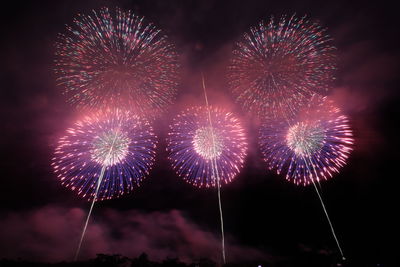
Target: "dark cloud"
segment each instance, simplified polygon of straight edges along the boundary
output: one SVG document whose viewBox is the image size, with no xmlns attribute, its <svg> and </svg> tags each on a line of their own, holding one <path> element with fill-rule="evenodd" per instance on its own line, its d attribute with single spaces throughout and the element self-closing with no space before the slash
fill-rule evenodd
<svg viewBox="0 0 400 267">
<path fill-rule="evenodd" d="M 86 236 L 83 244 L 80 258 L 84 259 L 94 257 L 98 253 L 119 254 L 131 257 L 135 257 L 144 252 L 153 260 L 162 260 L 168 257 L 178 257 L 185 262 L 205 257 L 216 261 L 220 259 L 220 239 L 216 234 L 207 231 L 185 217 L 181 211 L 175 210 L 164 212 L 143 213 L 135 210 L 127 211 L 119 211 L 108 209 L 101 214 L 96 214 L 88 227 Z M 13 258 L 22 257 L 26 259 L 48 261 L 58 261 L 72 259 L 75 251 L 86 214 L 81 208 L 67 208 L 55 206 L 47 206 L 31 211 L 15 213 L 10 213 L 0 221 L 0 235 L 2 239 L 0 246 L 0 257 Z M 269 258 L 266 253 L 254 248 L 237 245 L 232 237 L 228 237 L 227 246 L 228 258 L 233 261 L 259 260 Z"/>
</svg>

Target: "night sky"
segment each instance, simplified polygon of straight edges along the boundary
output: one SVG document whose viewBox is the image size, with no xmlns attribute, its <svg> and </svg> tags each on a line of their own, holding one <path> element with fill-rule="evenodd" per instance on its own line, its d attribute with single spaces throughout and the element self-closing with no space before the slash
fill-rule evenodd
<svg viewBox="0 0 400 267">
<path fill-rule="evenodd" d="M 296 186 L 267 170 L 257 146 L 257 121 L 247 116 L 235 102 L 228 90 L 225 74 L 233 44 L 243 33 L 263 19 L 284 14 L 307 15 L 328 29 L 338 50 L 339 68 L 334 88 L 330 94 L 340 108 L 348 115 L 355 134 L 355 146 L 346 166 L 334 178 L 322 183 L 322 194 L 346 256 L 350 262 L 364 263 L 368 266 L 389 266 L 395 260 L 397 251 L 391 244 L 398 239 L 398 223 L 393 219 L 398 210 L 398 197 L 395 192 L 398 178 L 399 150 L 399 30 L 397 9 L 382 1 L 368 2 L 330 1 L 211 1 L 120 1 L 40 1 L 30 2 L 14 1 L 12 7 L 2 7 L 0 82 L 1 149 L 0 210 L 0 257 L 53 261 L 72 260 L 89 203 L 60 185 L 51 168 L 50 163 L 57 140 L 81 113 L 68 104 L 56 85 L 53 70 L 54 42 L 58 33 L 63 31 L 77 13 L 86 13 L 104 6 L 129 9 L 153 22 L 169 36 L 180 54 L 183 74 L 175 104 L 154 125 L 159 140 L 156 162 L 150 174 L 134 192 L 119 199 L 100 202 L 95 208 L 92 225 L 82 251 L 82 258 L 94 257 L 96 253 L 118 253 L 134 257 L 144 251 L 153 259 L 162 259 L 168 256 L 180 257 L 189 261 L 199 257 L 219 258 L 219 222 L 216 189 L 197 189 L 179 179 L 171 169 L 167 158 L 165 138 L 171 120 L 182 108 L 203 104 L 200 72 L 204 72 L 212 104 L 230 108 L 243 121 L 249 140 L 249 152 L 243 169 L 233 182 L 222 189 L 225 226 L 228 243 L 227 257 L 233 261 L 245 261 L 253 259 L 266 259 L 272 261 L 295 260 L 304 254 L 323 255 L 339 262 L 340 257 L 313 187 Z"/>
</svg>

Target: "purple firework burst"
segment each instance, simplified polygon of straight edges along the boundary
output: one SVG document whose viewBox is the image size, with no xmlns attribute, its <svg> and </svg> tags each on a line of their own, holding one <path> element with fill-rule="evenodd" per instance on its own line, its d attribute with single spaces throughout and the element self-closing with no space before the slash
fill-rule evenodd
<svg viewBox="0 0 400 267">
<path fill-rule="evenodd" d="M 184 178 L 188 182 L 199 187 L 207 187 L 216 186 L 217 182 L 213 174 L 213 160 L 221 182 L 225 184 L 229 183 L 239 172 L 242 166 L 247 150 L 247 143 L 244 131 L 238 119 L 234 117 L 232 113 L 216 108 L 210 107 L 210 111 L 212 126 L 210 126 L 207 107 L 195 107 L 186 110 L 177 116 L 170 127 L 170 132 L 167 140 L 168 144 L 167 149 L 173 168 L 179 176 Z"/>
<path fill-rule="evenodd" d="M 314 95 L 309 104 L 302 109 L 295 118 L 288 121 L 280 120 L 268 120 L 262 126 L 260 132 L 260 145 L 263 156 L 268 165 L 269 169 L 274 170 L 279 174 L 282 173 L 286 174 L 286 179 L 292 181 L 296 184 L 306 185 L 313 181 L 317 181 L 331 177 L 336 172 L 345 165 L 354 141 L 347 117 L 325 97 Z"/>
<path fill-rule="evenodd" d="M 68 129 L 66 135 L 59 140 L 52 163 L 54 171 L 63 185 L 75 191 L 81 196 L 90 200 L 94 198 L 97 184 L 100 178 L 101 183 L 98 190 L 97 199 L 111 199 L 132 190 L 135 185 L 139 186 L 142 179 L 149 173 L 154 161 L 156 144 L 156 138 L 151 127 L 148 122 L 128 112 L 119 110 L 94 113 L 75 123 L 74 127 Z"/>
<path fill-rule="evenodd" d="M 323 28 L 316 23 L 311 22 L 304 17 L 299 19 L 293 15 L 288 20 L 285 15 L 279 20 L 275 20 L 272 16 L 269 22 L 260 22 L 258 26 L 251 28 L 250 32 L 244 34 L 241 40 L 236 43 L 230 65 L 228 69 L 228 77 L 231 89 L 237 100 L 246 110 L 258 115 L 263 118 L 268 117 L 272 118 L 284 116 L 288 117 L 293 115 L 299 106 L 307 102 L 313 93 L 324 93 L 330 88 L 336 64 L 334 53 L 335 49 L 331 44 L 331 39 Z"/>
<path fill-rule="evenodd" d="M 138 17 L 130 11 L 123 11 L 117 7 L 116 12 L 110 12 L 108 8 L 103 8 L 98 11 L 94 11 L 89 15 L 77 15 L 72 26 L 67 26 L 65 34 L 60 34 L 56 46 L 55 71 L 58 85 L 63 88 L 69 102 L 81 108 L 98 110 L 103 107 L 114 106 L 123 107 L 134 111 L 139 114 L 156 115 L 172 102 L 175 97 L 178 78 L 178 56 L 173 45 L 169 43 L 166 36 L 152 24 L 146 24 L 143 17 Z"/>
</svg>

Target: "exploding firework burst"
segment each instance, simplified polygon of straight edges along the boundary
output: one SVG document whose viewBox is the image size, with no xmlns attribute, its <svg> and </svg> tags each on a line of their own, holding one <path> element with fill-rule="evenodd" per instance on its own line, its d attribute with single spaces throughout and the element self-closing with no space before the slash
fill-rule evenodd
<svg viewBox="0 0 400 267">
<path fill-rule="evenodd" d="M 269 169 L 274 169 L 278 174 L 282 173 L 286 173 L 286 179 L 292 181 L 296 184 L 301 184 L 306 185 L 313 181 L 317 181 L 331 177 L 336 172 L 345 165 L 349 154 L 352 149 L 353 139 L 352 134 L 347 117 L 343 115 L 339 109 L 334 106 L 332 102 L 325 97 L 314 95 L 309 104 L 302 109 L 296 118 L 288 121 L 280 120 L 270 120 L 263 124 L 260 133 L 260 145 L 264 158 L 268 164 Z"/>
<path fill-rule="evenodd" d="M 230 65 L 228 69 L 228 78 L 231 89 L 237 100 L 247 110 L 262 117 L 267 116 L 271 118 L 293 115 L 299 106 L 307 102 L 313 93 L 325 93 L 329 88 L 333 80 L 335 67 L 334 47 L 330 44 L 331 40 L 324 29 L 316 23 L 312 23 L 304 17 L 299 19 L 294 16 L 288 19 L 284 15 L 278 22 L 272 17 L 268 23 L 262 22 L 256 27 L 252 28 L 249 33 L 245 33 L 242 39 L 236 43 Z"/>
<path fill-rule="evenodd" d="M 55 69 L 58 85 L 63 88 L 69 102 L 83 108 L 96 110 L 102 107 L 113 106 L 124 107 L 134 111 L 139 114 L 156 115 L 172 102 L 175 96 L 178 77 L 178 56 L 173 47 L 162 33 L 154 25 L 145 23 L 143 17 L 139 17 L 128 11 L 123 11 L 117 8 L 114 14 L 106 8 L 102 8 L 99 12 L 93 11 L 92 15 L 77 15 L 72 26 L 67 26 L 66 34 L 60 34 L 59 39 L 56 43 L 56 52 Z"/>
<path fill-rule="evenodd" d="M 98 181 L 100 180 L 97 196 L 99 200 L 117 197 L 133 189 L 149 172 L 155 157 L 156 138 L 149 123 L 128 112 L 117 110 L 97 113 L 91 116 L 87 116 L 83 120 L 76 122 L 74 127 L 67 130 L 67 134 L 59 140 L 52 163 L 55 172 L 63 185 L 72 189 L 85 199 L 94 199 Z"/>
<path fill-rule="evenodd" d="M 215 162 L 216 168 L 221 182 L 227 184 L 238 174 L 242 166 L 247 150 L 247 144 L 244 131 L 238 119 L 234 117 L 232 113 L 216 108 L 210 108 L 210 112 L 212 123 L 211 127 L 208 117 L 208 111 L 206 107 L 197 107 L 188 109 L 177 116 L 170 127 L 171 131 L 167 140 L 168 144 L 167 149 L 170 154 L 169 158 L 175 171 L 188 182 L 199 187 L 207 187 L 216 186 L 217 182 L 213 174 L 213 162 Z"/>
</svg>

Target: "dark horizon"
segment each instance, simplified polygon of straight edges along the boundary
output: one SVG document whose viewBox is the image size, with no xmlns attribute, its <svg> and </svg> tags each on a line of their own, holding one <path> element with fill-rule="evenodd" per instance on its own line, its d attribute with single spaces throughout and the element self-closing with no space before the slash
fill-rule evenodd
<svg viewBox="0 0 400 267">
<path fill-rule="evenodd" d="M 234 42 L 251 27 L 273 15 L 278 18 L 281 14 L 307 15 L 328 29 L 339 54 L 337 79 L 330 95 L 348 116 L 355 135 L 354 149 L 345 167 L 331 179 L 321 183 L 323 197 L 347 259 L 368 266 L 391 266 L 398 261 L 394 244 L 398 232 L 393 213 L 396 201 L 395 195 L 399 140 L 398 135 L 399 65 L 397 8 L 383 2 L 345 1 L 285 1 L 279 2 L 261 1 L 155 1 L 101 0 L 82 3 L 74 1 L 13 2 L 14 6 L 3 9 L 2 23 L 3 29 L 1 76 L 1 112 L 3 127 L 1 142 L 1 166 L 3 177 L 0 181 L 0 258 L 6 258 L 51 261 L 72 260 L 89 203 L 60 185 L 50 165 L 57 140 L 81 113 L 67 103 L 56 84 L 53 65 L 56 36 L 78 14 L 102 7 L 130 9 L 162 29 L 177 47 L 183 68 L 183 76 L 175 103 L 154 124 L 158 142 L 156 160 L 150 174 L 134 192 L 118 199 L 99 202 L 95 207 L 91 231 L 82 252 L 83 259 L 92 258 L 98 253 L 110 254 L 119 253 L 128 257 L 135 257 L 144 252 L 152 258 L 164 259 L 169 255 L 189 260 L 202 256 L 212 259 L 219 256 L 219 222 L 216 191 L 212 189 L 198 189 L 186 183 L 173 172 L 167 159 L 165 136 L 171 119 L 180 111 L 195 104 L 202 106 L 201 71 L 205 76 L 211 104 L 223 106 L 233 111 L 243 122 L 249 141 L 249 151 L 242 170 L 232 183 L 222 188 L 225 228 L 229 246 L 227 250 L 228 262 L 246 261 L 253 257 L 270 261 L 292 260 L 304 253 L 325 256 L 340 263 L 340 256 L 314 189 L 310 187 L 296 186 L 268 170 L 257 145 L 258 121 L 246 114 L 231 96 L 225 78 L 225 72 Z M 138 255 L 125 255 L 132 250 Z M 112 251 L 120 247 L 122 251 Z"/>
</svg>

